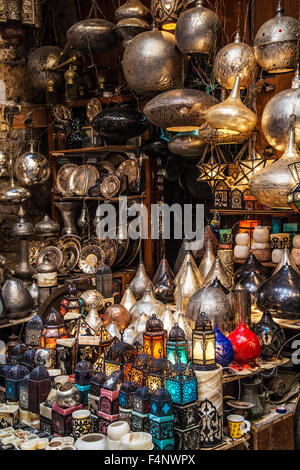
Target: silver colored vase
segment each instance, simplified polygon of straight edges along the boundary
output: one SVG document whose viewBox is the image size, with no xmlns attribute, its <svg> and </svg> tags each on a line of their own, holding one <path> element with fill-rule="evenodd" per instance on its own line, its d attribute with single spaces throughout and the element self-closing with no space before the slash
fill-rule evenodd
<svg viewBox="0 0 300 470">
<path fill-rule="evenodd" d="M 282 267 L 288 265 L 292 267 L 297 273 L 298 274 L 300 274 L 299 270 L 292 257 L 290 252 L 288 248 L 284 248 L 282 256 L 280 261 L 274 271 L 272 275 L 276 274 Z"/>
<path fill-rule="evenodd" d="M 14 273 L 17 278 L 25 280 L 30 279 L 32 278 L 34 274 L 34 270 L 31 265 L 29 261 L 28 239 L 24 237 L 23 236 L 20 240 L 20 250 L 19 261 L 15 268 Z"/>
<path fill-rule="evenodd" d="M 225 271 L 219 256 L 217 256 L 209 272 L 205 278 L 204 280 L 203 287 L 207 286 L 217 278 L 224 287 L 229 290 L 231 289 L 231 281 L 227 275 Z"/>
<path fill-rule="evenodd" d="M 130 287 L 133 294 L 136 299 L 139 300 L 141 299 L 146 289 L 148 288 L 152 289 L 152 282 L 148 276 L 146 272 L 146 270 L 143 261 L 140 261 L 135 277 L 131 280 Z"/>
<path fill-rule="evenodd" d="M 77 231 L 75 225 L 75 215 L 78 208 L 80 204 L 78 201 L 65 202 L 59 201 L 60 202 L 55 202 L 55 205 L 59 210 L 61 214 L 63 219 L 64 227 L 62 231 L 62 235 L 77 235 Z"/>
<path fill-rule="evenodd" d="M 250 330 L 252 325 L 251 318 L 251 292 L 248 290 L 241 287 L 236 289 L 232 290 L 229 296 L 234 317 L 234 329 L 243 321 Z"/>
<path fill-rule="evenodd" d="M 122 298 L 120 304 L 126 308 L 128 312 L 129 312 L 131 308 L 136 302 L 136 300 L 129 285 L 127 285 L 126 289 Z"/>
<path fill-rule="evenodd" d="M 208 239 L 207 242 L 205 251 L 202 259 L 199 265 L 199 271 L 203 278 L 204 279 L 205 279 L 212 267 L 215 261 L 216 257 L 213 250 L 212 243 L 210 239 Z"/>
<path fill-rule="evenodd" d="M 33 305 L 33 300 L 28 290 L 24 285 L 21 280 L 17 279 L 10 279 L 5 282 L 2 292 L 3 299 L 6 309 L 8 316 L 15 318 L 22 318 L 28 315 L 32 311 Z"/>
</svg>

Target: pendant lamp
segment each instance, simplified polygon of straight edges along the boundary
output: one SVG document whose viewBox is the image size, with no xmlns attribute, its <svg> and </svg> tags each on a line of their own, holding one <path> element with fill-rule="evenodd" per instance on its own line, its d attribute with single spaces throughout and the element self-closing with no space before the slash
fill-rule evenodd
<svg viewBox="0 0 300 470">
<path fill-rule="evenodd" d="M 154 21 L 161 29 L 169 31 L 174 31 L 179 17 L 183 11 L 185 6 L 185 0 L 152 0 L 150 10 Z"/>
</svg>

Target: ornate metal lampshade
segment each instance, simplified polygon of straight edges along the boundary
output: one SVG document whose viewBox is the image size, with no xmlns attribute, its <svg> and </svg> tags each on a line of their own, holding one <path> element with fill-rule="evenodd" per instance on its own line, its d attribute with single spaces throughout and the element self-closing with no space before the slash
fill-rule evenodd
<svg viewBox="0 0 300 470">
<path fill-rule="evenodd" d="M 121 341 L 113 344 L 110 347 L 105 353 L 105 373 L 107 377 L 112 373 L 116 371 L 122 371 L 124 368 L 124 374 L 125 380 L 129 380 L 132 364 L 135 359 L 137 355 L 136 349 L 131 345 L 123 341 L 123 335 L 121 331 Z"/>
<path fill-rule="evenodd" d="M 56 343 L 58 338 L 67 338 L 68 336 L 67 330 L 66 330 L 63 318 L 59 312 L 58 313 L 53 307 L 48 315 L 47 315 L 41 337 L 41 342 L 42 348 L 52 349 L 56 349 Z"/>
<path fill-rule="evenodd" d="M 165 358 L 161 357 L 161 358 L 152 360 L 147 377 L 147 385 L 152 392 L 153 392 L 159 388 L 165 388 L 165 383 L 168 371 L 171 365 L 171 363 Z"/>
<path fill-rule="evenodd" d="M 176 363 L 169 369 L 166 380 L 166 388 L 170 394 L 172 398 L 173 403 L 183 406 L 196 401 L 198 397 L 197 380 L 194 372 L 192 368 L 185 365 L 181 363 Z"/>
<path fill-rule="evenodd" d="M 138 385 L 140 387 L 141 387 L 146 384 L 147 375 L 150 365 L 152 358 L 153 357 L 148 354 L 141 354 L 136 357 L 136 358 L 132 365 L 131 372 L 131 381 Z"/>
<path fill-rule="evenodd" d="M 151 13 L 154 20 L 156 24 L 164 30 L 172 31 L 175 30 L 176 24 L 178 19 L 180 15 L 184 9 L 184 0 L 151 0 Z"/>
<path fill-rule="evenodd" d="M 211 323 L 208 317 L 206 317 L 204 313 L 200 313 L 197 318 L 193 332 L 192 343 L 192 362 L 194 369 L 199 370 L 213 370 L 217 368 L 216 363 L 216 351 L 215 334 L 212 328 Z"/>
</svg>

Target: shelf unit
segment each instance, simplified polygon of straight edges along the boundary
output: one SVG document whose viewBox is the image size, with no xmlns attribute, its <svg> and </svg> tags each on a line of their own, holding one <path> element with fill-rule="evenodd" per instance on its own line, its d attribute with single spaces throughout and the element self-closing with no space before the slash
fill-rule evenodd
<svg viewBox="0 0 300 470">
<path fill-rule="evenodd" d="M 210 213 L 213 213 L 217 211 L 221 215 L 228 215 L 226 216 L 234 215 L 238 216 L 245 215 L 261 215 L 268 216 L 266 215 L 275 216 L 280 216 L 285 217 L 294 216 L 299 217 L 299 214 L 294 212 L 292 209 L 282 210 L 248 210 L 220 209 L 211 209 Z"/>
</svg>

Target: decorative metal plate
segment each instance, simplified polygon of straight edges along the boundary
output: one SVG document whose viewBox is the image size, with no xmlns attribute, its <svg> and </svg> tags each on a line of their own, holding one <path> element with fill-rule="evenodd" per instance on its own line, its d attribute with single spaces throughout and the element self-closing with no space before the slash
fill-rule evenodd
<svg viewBox="0 0 300 470">
<path fill-rule="evenodd" d="M 68 163 L 68 164 L 63 165 L 58 171 L 56 178 L 56 188 L 58 192 L 64 196 L 72 196 L 73 192 L 70 187 L 70 179 L 72 174 L 78 167 L 77 165 L 72 163 Z"/>
<path fill-rule="evenodd" d="M 84 273 L 89 274 L 95 274 L 101 265 L 104 261 L 105 255 L 102 249 L 97 246 L 93 245 L 88 245 L 82 249 L 80 254 L 79 261 L 79 267 Z"/>
<path fill-rule="evenodd" d="M 37 264 L 42 263 L 47 259 L 53 264 L 57 267 L 58 271 L 59 270 L 63 262 L 63 254 L 61 250 L 57 247 L 53 246 L 50 246 L 43 248 L 40 253 L 37 260 Z"/>
<path fill-rule="evenodd" d="M 82 196 L 86 195 L 90 187 L 94 185 L 99 177 L 99 173 L 96 167 L 92 165 L 86 165 L 82 165 L 77 168 L 72 174 L 70 178 L 70 187 L 73 192 L 77 195 L 81 195 Z"/>
</svg>

